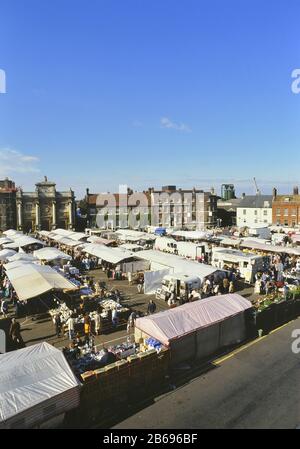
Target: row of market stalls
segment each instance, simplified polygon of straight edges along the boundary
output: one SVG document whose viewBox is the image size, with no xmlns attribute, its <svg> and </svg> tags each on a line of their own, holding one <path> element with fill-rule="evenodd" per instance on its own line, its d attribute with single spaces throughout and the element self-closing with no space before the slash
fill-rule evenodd
<svg viewBox="0 0 300 449">
<path fill-rule="evenodd" d="M 82 368 L 79 375 L 73 371 L 75 366 L 83 366 L 79 359 L 66 360 L 63 352 L 44 342 L 31 347 L 0 355 L 0 428 L 24 428 L 58 426 L 67 413 L 75 410 L 80 419 L 84 422 L 112 404 L 119 403 L 121 397 L 131 399 L 139 390 L 143 396 L 147 394 L 149 387 L 159 389 L 169 369 L 182 362 L 208 357 L 222 349 L 241 342 L 249 335 L 249 313 L 252 307 L 251 303 L 237 294 L 209 298 L 149 316 L 136 319 L 135 342 L 131 351 L 115 352 L 115 361 L 104 367 L 96 368 L 98 355 L 94 354 L 94 368 L 86 371 Z"/>
</svg>

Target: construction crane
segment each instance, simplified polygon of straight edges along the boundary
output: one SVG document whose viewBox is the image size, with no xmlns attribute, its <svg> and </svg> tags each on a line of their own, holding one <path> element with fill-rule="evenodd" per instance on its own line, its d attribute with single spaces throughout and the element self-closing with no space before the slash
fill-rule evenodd
<svg viewBox="0 0 300 449">
<path fill-rule="evenodd" d="M 256 183 L 256 178 L 254 177 L 253 179 L 256 191 L 256 195 L 260 195 L 260 190 L 258 188 L 257 181 Z"/>
</svg>

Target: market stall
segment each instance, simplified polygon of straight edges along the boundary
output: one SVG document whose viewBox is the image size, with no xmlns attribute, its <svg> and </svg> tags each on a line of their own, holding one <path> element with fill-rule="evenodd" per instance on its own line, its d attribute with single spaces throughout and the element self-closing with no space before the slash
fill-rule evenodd
<svg viewBox="0 0 300 449">
<path fill-rule="evenodd" d="M 9 259 L 11 257 L 17 253 L 14 250 L 4 249 L 0 251 L 0 261 L 5 261 Z"/>
<path fill-rule="evenodd" d="M 33 252 L 33 256 L 37 258 L 39 260 L 47 263 L 57 261 L 55 262 L 71 261 L 72 257 L 69 255 L 61 251 L 56 248 L 50 247 L 46 247 L 44 248 L 43 248 Z"/>
<path fill-rule="evenodd" d="M 229 345 L 243 341 L 246 337 L 246 329 L 245 311 L 252 308 L 252 304 L 248 300 L 237 294 L 228 294 L 208 298 L 190 303 L 162 312 L 137 319 L 135 329 L 135 341 L 142 339 L 152 337 L 171 349 L 171 360 L 173 364 L 194 358 L 204 358 Z"/>
<path fill-rule="evenodd" d="M 47 427 L 56 418 L 56 425 L 63 420 L 65 413 L 79 406 L 80 400 L 80 383 L 76 378 L 68 364 L 62 352 L 44 341 L 43 343 L 0 355 L 0 429 L 30 428 Z"/>
<path fill-rule="evenodd" d="M 19 300 L 24 301 L 38 296 L 53 290 L 75 290 L 77 287 L 63 276 L 48 266 L 43 266 L 29 263 L 27 264 L 23 264 L 17 268 L 10 269 L 5 272 L 17 294 Z"/>
</svg>

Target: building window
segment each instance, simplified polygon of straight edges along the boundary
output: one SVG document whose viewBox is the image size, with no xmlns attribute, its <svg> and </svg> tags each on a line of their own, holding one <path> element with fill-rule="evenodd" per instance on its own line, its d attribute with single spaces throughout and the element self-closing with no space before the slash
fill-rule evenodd
<svg viewBox="0 0 300 449">
<path fill-rule="evenodd" d="M 246 215 L 246 209 L 243 210 L 243 215 Z"/>
<path fill-rule="evenodd" d="M 276 212 L 277 213 L 275 214 L 280 216 L 281 214 L 281 209 L 279 208 L 277 208 Z"/>
<path fill-rule="evenodd" d="M 257 210 L 254 210 L 254 215 L 257 216 Z"/>
<path fill-rule="evenodd" d="M 292 209 L 291 211 L 291 215 L 294 216 L 296 216 L 296 209 Z"/>
<path fill-rule="evenodd" d="M 288 209 L 286 209 L 288 208 L 284 209 L 284 216 L 288 216 L 289 214 L 288 213 Z"/>
<path fill-rule="evenodd" d="M 266 210 L 264 210 L 263 213 L 264 216 L 267 216 L 268 211 Z"/>
</svg>

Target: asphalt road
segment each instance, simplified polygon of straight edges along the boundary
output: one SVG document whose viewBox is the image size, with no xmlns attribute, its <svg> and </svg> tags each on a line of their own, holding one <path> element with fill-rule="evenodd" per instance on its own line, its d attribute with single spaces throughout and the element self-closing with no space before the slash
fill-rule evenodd
<svg viewBox="0 0 300 449">
<path fill-rule="evenodd" d="M 218 428 L 228 429 L 241 428 L 290 428 L 294 429 L 300 426 L 300 354 L 294 354 L 291 349 L 292 340 L 291 335 L 293 329 L 300 329 L 300 318 L 268 335 L 245 346 L 214 363 L 214 368 L 164 396 L 156 399 L 155 403 L 116 425 L 114 428 L 119 429 L 143 428 L 148 429 L 195 429 Z"/>
</svg>

